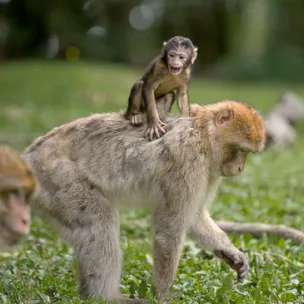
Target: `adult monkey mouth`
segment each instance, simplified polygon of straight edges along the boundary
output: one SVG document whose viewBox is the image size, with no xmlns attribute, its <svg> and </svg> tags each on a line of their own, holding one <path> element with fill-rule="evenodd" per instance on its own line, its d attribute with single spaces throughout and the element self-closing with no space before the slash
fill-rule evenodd
<svg viewBox="0 0 304 304">
<path fill-rule="evenodd" d="M 11 229 L 3 222 L 1 220 L 0 223 L 1 237 L 4 239 L 8 246 L 14 246 L 16 245 L 22 240 L 23 236 L 23 235 L 16 232 Z"/>
<path fill-rule="evenodd" d="M 171 66 L 169 67 L 169 71 L 171 75 L 177 75 L 181 73 L 182 69 L 183 68 L 175 68 Z"/>
</svg>

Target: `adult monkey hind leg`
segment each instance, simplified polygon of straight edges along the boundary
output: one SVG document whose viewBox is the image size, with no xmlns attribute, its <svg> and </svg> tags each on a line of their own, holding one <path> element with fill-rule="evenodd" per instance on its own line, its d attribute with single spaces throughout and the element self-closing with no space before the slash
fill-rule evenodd
<svg viewBox="0 0 304 304">
<path fill-rule="evenodd" d="M 61 226 L 63 234 L 66 238 L 74 247 L 78 264 L 79 278 L 79 295 L 84 298 L 93 298 L 102 299 L 109 302 L 116 302 L 120 304 L 135 303 L 148 303 L 137 299 L 128 299 L 128 297 L 120 294 L 120 285 L 122 257 L 119 240 L 119 215 L 114 205 L 104 197 L 94 185 L 90 183 L 77 178 L 77 174 L 74 167 L 70 166 L 62 180 L 59 176 L 55 183 L 60 182 L 60 189 L 57 193 L 57 198 L 48 205 L 48 213 L 53 216 Z M 73 184 L 69 183 L 69 179 L 72 175 L 76 176 L 76 180 Z M 69 208 L 61 208 L 65 203 Z M 60 214 L 57 210 L 61 210 Z"/>
<path fill-rule="evenodd" d="M 140 112 L 141 108 L 142 100 L 142 92 L 143 82 L 144 81 L 140 80 L 135 83 L 131 89 L 128 102 L 128 106 L 127 110 L 125 114 L 125 118 L 131 121 L 131 124 L 135 125 L 139 125 L 143 124 L 143 122 L 142 113 Z"/>
<path fill-rule="evenodd" d="M 94 206 L 94 210 L 89 211 L 87 220 L 83 223 L 76 222 L 79 227 L 75 229 L 72 234 L 79 266 L 79 294 L 86 298 L 101 298 L 111 303 L 115 302 L 121 304 L 144 304 L 149 302 L 138 299 L 132 299 L 125 295 L 120 295 L 120 283 L 122 258 L 119 241 L 119 217 L 117 211 L 109 201 L 102 196 L 98 195 L 95 206 L 90 201 L 90 206 Z"/>
</svg>

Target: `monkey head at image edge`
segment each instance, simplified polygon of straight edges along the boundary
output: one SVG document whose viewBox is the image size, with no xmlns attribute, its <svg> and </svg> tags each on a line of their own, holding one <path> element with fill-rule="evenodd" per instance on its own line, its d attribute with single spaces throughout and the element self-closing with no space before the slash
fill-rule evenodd
<svg viewBox="0 0 304 304">
<path fill-rule="evenodd" d="M 30 227 L 30 214 L 29 201 L 38 186 L 37 181 L 32 171 L 26 163 L 21 158 L 18 153 L 7 146 L 0 146 L 0 251 L 9 250 L 13 248 L 20 243 L 23 238 L 29 233 Z"/>
</svg>

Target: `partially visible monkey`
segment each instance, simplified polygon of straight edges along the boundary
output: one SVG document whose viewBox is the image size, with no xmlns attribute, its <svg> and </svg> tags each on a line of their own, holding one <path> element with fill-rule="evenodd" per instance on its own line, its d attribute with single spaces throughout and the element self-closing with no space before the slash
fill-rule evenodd
<svg viewBox="0 0 304 304">
<path fill-rule="evenodd" d="M 119 242 L 119 220 L 118 205 L 147 204 L 152 210 L 152 224 L 154 243 L 154 278 L 156 294 L 159 303 L 164 303 L 174 280 L 186 235 L 190 235 L 236 270 L 238 279 L 242 283 L 249 270 L 246 256 L 232 244 L 228 237 L 209 216 L 208 207 L 214 198 L 223 177 L 233 176 L 243 172 L 247 155 L 251 152 L 261 152 L 264 146 L 265 135 L 263 122 L 260 115 L 251 107 L 243 103 L 232 101 L 225 101 L 219 103 L 203 106 L 191 105 L 191 117 L 171 118 L 166 128 L 166 134 L 159 139 L 151 142 L 141 136 L 144 126 L 135 128 L 119 113 L 98 114 L 76 120 L 61 126 L 39 138 L 23 152 L 23 156 L 32 166 L 42 186 L 32 205 L 33 209 L 55 222 L 67 240 L 74 246 L 79 266 L 79 294 L 85 297 L 101 297 L 106 300 L 122 303 L 148 303 L 144 300 L 136 299 L 129 299 L 119 293 L 122 258 Z M 172 99 L 168 98 L 164 110 L 168 110 Z"/>
<path fill-rule="evenodd" d="M 20 243 L 21 240 L 28 234 L 30 227 L 30 220 L 29 199 L 34 192 L 37 186 L 37 182 L 32 172 L 24 161 L 20 157 L 18 153 L 17 153 L 7 146 L 0 146 L 0 251 L 6 250 Z"/>
<path fill-rule="evenodd" d="M 144 134 L 152 141 L 154 137 L 159 138 L 160 136 L 159 131 L 165 133 L 164 127 L 166 124 L 160 120 L 157 110 L 156 105 L 160 98 L 177 89 L 177 102 L 180 113 L 184 116 L 189 116 L 188 87 L 191 71 L 191 66 L 197 58 L 198 48 L 194 46 L 190 39 L 176 35 L 163 45 L 162 54 L 153 60 L 144 74 L 141 79 L 136 82 L 133 86 L 130 93 L 127 110 L 124 116 L 135 125 L 139 125 L 143 123 L 142 113 L 147 111 L 148 119 L 148 128 Z M 175 95 L 172 96 L 175 100 Z"/>
<path fill-rule="evenodd" d="M 297 133 L 295 127 L 296 122 L 304 118 L 304 103 L 302 99 L 298 96 L 290 91 L 285 91 L 279 98 L 278 102 L 274 106 L 264 118 L 266 131 L 266 145 L 275 148 L 281 148 L 288 147 L 292 146 L 296 139 Z"/>
</svg>

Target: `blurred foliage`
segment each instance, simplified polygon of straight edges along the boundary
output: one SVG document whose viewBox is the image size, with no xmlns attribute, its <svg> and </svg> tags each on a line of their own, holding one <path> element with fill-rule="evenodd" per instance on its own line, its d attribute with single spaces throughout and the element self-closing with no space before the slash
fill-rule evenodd
<svg viewBox="0 0 304 304">
<path fill-rule="evenodd" d="M 195 72 L 211 77 L 245 80 L 277 80 L 300 81 L 304 79 L 304 36 L 301 34 L 304 30 L 304 0 L 203 0 L 192 0 L 186 1 L 176 0 L 55 0 L 46 2 L 39 0 L 0 0 L 0 59 L 5 60 L 33 57 L 60 58 L 75 61 L 83 58 L 87 59 L 145 65 L 159 53 L 163 41 L 175 35 L 189 36 L 199 48 L 199 56 L 195 66 Z"/>
</svg>

